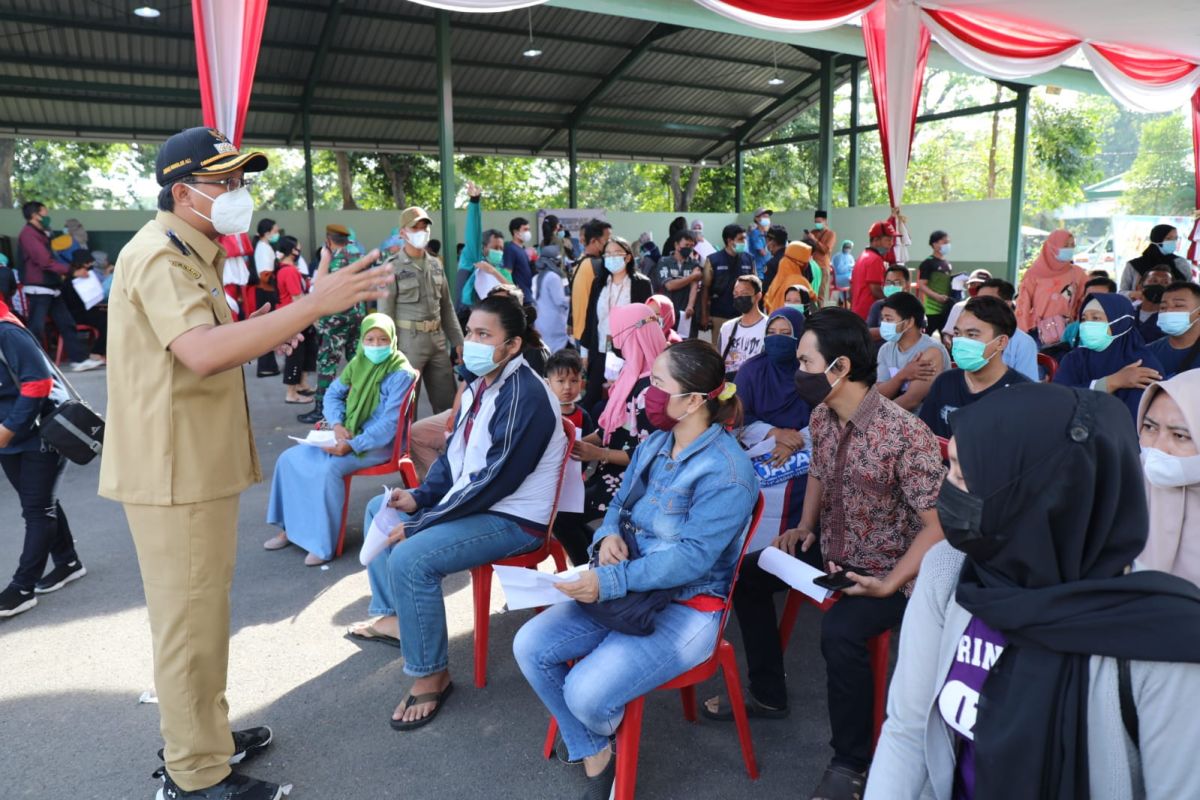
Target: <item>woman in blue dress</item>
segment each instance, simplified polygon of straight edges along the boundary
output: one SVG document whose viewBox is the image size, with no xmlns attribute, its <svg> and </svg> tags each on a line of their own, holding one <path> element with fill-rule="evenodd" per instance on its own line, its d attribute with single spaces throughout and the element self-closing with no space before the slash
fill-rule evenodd
<svg viewBox="0 0 1200 800">
<path fill-rule="evenodd" d="M 304 564 L 315 567 L 333 558 L 344 499 L 344 476 L 361 468 L 382 464 L 390 458 L 398 425 L 398 415 L 416 374 L 395 344 L 395 324 L 389 315 L 376 313 L 367 316 L 361 324 L 359 345 L 355 356 L 325 394 L 323 414 L 336 436 L 336 443 L 326 449 L 300 444 L 282 453 L 275 466 L 266 521 L 281 528 L 281 532 L 263 545 L 267 550 L 279 550 L 292 543 L 308 552 Z"/>
</svg>

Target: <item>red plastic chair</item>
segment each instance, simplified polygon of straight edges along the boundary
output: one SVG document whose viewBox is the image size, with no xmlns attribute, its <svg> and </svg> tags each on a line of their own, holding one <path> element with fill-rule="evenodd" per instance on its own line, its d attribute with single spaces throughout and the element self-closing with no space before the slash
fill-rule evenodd
<svg viewBox="0 0 1200 800">
<path fill-rule="evenodd" d="M 732 608 L 734 587 L 748 546 L 754 535 L 763 513 L 764 501 L 760 492 L 754 508 L 742 546 L 718 629 L 717 643 L 712 656 L 702 664 L 659 686 L 658 690 L 680 690 L 684 716 L 690 723 L 697 720 L 696 686 L 714 677 L 719 668 L 722 673 L 731 705 L 743 757 L 750 780 L 757 780 L 759 774 L 747 717 L 734 649 L 722 636 Z M 626 704 L 623 720 L 617 730 L 615 800 L 634 800 L 645 695 Z M 543 747 L 543 757 L 550 758 L 553 753 L 557 722 L 552 716 Z"/>
<path fill-rule="evenodd" d="M 1053 382 L 1055 376 L 1058 368 L 1058 363 L 1054 358 L 1047 354 L 1039 352 L 1036 357 L 1038 366 L 1046 369 L 1046 377 L 1043 382 Z"/>
<path fill-rule="evenodd" d="M 397 429 L 391 458 L 382 464 L 363 468 L 344 476 L 344 499 L 339 533 L 335 550 L 335 558 L 341 556 L 344 548 L 350 504 L 351 483 L 354 477 L 385 476 L 400 472 L 404 488 L 411 489 L 419 485 L 414 466 L 409 456 L 409 432 L 416 409 L 416 389 L 421 375 L 417 372 L 408 390 L 399 412 Z"/>
<path fill-rule="evenodd" d="M 949 458 L 948 453 L 949 439 L 941 437 L 936 437 L 938 441 L 940 449 L 941 457 L 944 462 L 948 462 Z"/>
<path fill-rule="evenodd" d="M 878 741 L 886 712 L 886 705 L 891 631 L 885 631 L 867 642 L 874 681 L 874 700 L 873 747 Z M 823 612 L 828 611 L 837 600 L 837 596 L 818 604 L 806 595 L 794 589 L 789 591 L 780 623 L 780 642 L 782 651 L 786 649 L 801 606 L 807 602 L 819 608 Z"/>
<path fill-rule="evenodd" d="M 552 507 L 546 536 L 542 546 L 532 552 L 473 567 L 470 571 L 472 585 L 474 609 L 474 680 L 476 688 L 485 688 L 487 679 L 488 647 L 490 628 L 490 611 L 493 565 L 530 568 L 534 569 L 547 558 L 553 558 L 557 573 L 567 569 L 565 550 L 553 535 L 553 528 L 564 477 L 576 435 L 574 424 L 564 418 L 561 423 L 567 439 L 558 486 Z"/>
<path fill-rule="evenodd" d="M 99 340 L 100 336 L 99 330 L 93 326 L 82 324 L 76 324 L 76 333 L 86 333 L 89 338 L 89 345 L 88 350 L 90 355 L 91 344 Z M 64 356 L 65 344 L 62 336 L 57 334 L 57 330 L 55 329 L 57 340 L 55 360 L 55 364 L 62 364 Z M 47 326 L 51 325 L 50 321 L 47 321 Z"/>
</svg>

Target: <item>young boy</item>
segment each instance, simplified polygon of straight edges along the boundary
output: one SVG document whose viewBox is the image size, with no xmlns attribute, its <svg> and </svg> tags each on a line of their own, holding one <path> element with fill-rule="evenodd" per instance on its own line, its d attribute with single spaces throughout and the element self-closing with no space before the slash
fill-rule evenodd
<svg viewBox="0 0 1200 800">
<path fill-rule="evenodd" d="M 576 350 L 565 348 L 554 352 L 546 362 L 546 376 L 552 392 L 558 397 L 562 416 L 572 422 L 576 429 L 576 441 L 595 431 L 596 427 L 591 417 L 583 407 L 577 403 L 583 388 L 583 366 L 581 357 Z M 559 509 L 554 526 L 554 533 L 566 550 L 573 564 L 578 565 L 588 562 L 588 547 L 591 541 L 591 531 L 585 523 L 583 511 L 584 486 L 581 472 L 569 464 L 565 480 L 579 483 L 570 487 L 564 482 L 559 504 Z M 567 510 L 564 500 L 572 497 L 579 498 L 575 509 Z"/>
</svg>

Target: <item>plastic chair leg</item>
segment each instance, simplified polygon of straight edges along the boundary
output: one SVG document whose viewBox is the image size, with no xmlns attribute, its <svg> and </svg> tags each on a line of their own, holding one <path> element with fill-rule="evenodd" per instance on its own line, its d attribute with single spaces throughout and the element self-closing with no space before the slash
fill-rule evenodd
<svg viewBox="0 0 1200 800">
<path fill-rule="evenodd" d="M 868 645 L 874 684 L 873 748 L 877 744 L 886 712 L 888 681 L 888 669 L 890 653 L 890 631 L 886 631 L 869 641 Z"/>
<path fill-rule="evenodd" d="M 626 704 L 623 720 L 617 732 L 617 751 L 616 774 L 614 786 L 615 790 L 615 800 L 634 800 L 644 704 L 644 697 L 640 697 Z"/>
<path fill-rule="evenodd" d="M 492 571 L 490 565 L 471 568 L 471 574 L 474 604 L 474 681 L 477 688 L 486 687 L 487 675 L 488 647 L 490 613 L 491 585 Z"/>
<path fill-rule="evenodd" d="M 558 729 L 556 718 L 551 716 L 548 727 L 547 732 L 543 746 L 543 757 L 548 760 L 554 755 L 555 740 Z"/>
<path fill-rule="evenodd" d="M 680 692 L 683 709 L 683 713 L 686 720 L 693 723 L 697 721 L 696 689 L 694 685 L 680 688 Z"/>
<path fill-rule="evenodd" d="M 339 534 L 335 550 L 335 558 L 340 557 L 343 553 L 347 528 L 351 490 L 351 486 L 352 476 L 348 476 L 343 479 L 344 483 L 344 495 Z"/>
<path fill-rule="evenodd" d="M 779 627 L 780 649 L 785 651 L 794 628 L 799 611 L 805 600 L 804 595 L 796 590 L 789 590 L 787 596 Z"/>
<path fill-rule="evenodd" d="M 561 543 L 551 535 L 549 542 L 549 550 L 555 564 L 556 572 L 564 572 L 567 568 L 567 563 L 565 551 Z"/>
<path fill-rule="evenodd" d="M 739 675 L 733 648 L 723 641 L 718 656 L 736 726 L 743 757 L 749 777 L 753 780 L 758 780 L 759 774 L 751 737 Z"/>
</svg>

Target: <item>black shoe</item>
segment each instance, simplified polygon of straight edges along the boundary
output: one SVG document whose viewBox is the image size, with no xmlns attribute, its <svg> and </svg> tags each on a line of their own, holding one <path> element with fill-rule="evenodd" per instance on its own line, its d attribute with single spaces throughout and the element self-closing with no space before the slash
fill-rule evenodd
<svg viewBox="0 0 1200 800">
<path fill-rule="evenodd" d="M 69 583 L 85 576 L 88 572 L 81 561 L 77 559 L 69 563 L 55 566 L 53 570 L 36 583 L 34 591 L 39 594 L 50 593 L 56 591 Z"/>
<path fill-rule="evenodd" d="M 14 586 L 10 585 L 0 593 L 0 618 L 6 618 L 15 616 L 36 606 L 38 601 L 33 591 L 24 591 Z"/>
<path fill-rule="evenodd" d="M 611 797 L 616 775 L 616 756 L 615 751 L 606 767 L 599 775 L 586 778 L 586 788 L 580 800 L 607 800 Z"/>
<path fill-rule="evenodd" d="M 283 787 L 276 784 L 258 780 L 233 773 L 220 783 L 203 789 L 192 791 L 184 791 L 176 785 L 164 768 L 160 768 L 151 776 L 162 780 L 163 786 L 157 791 L 156 800 L 280 800 L 284 795 Z"/>
<path fill-rule="evenodd" d="M 323 420 L 323 416 L 322 412 L 314 408 L 313 411 L 297 416 L 298 421 L 305 424 L 315 424 Z"/>
<path fill-rule="evenodd" d="M 232 732 L 235 751 L 228 763 L 232 766 L 251 759 L 267 748 L 273 742 L 273 734 L 271 729 L 265 726 L 236 731 Z M 160 749 L 157 754 L 160 760 L 164 760 L 164 750 Z"/>
</svg>

